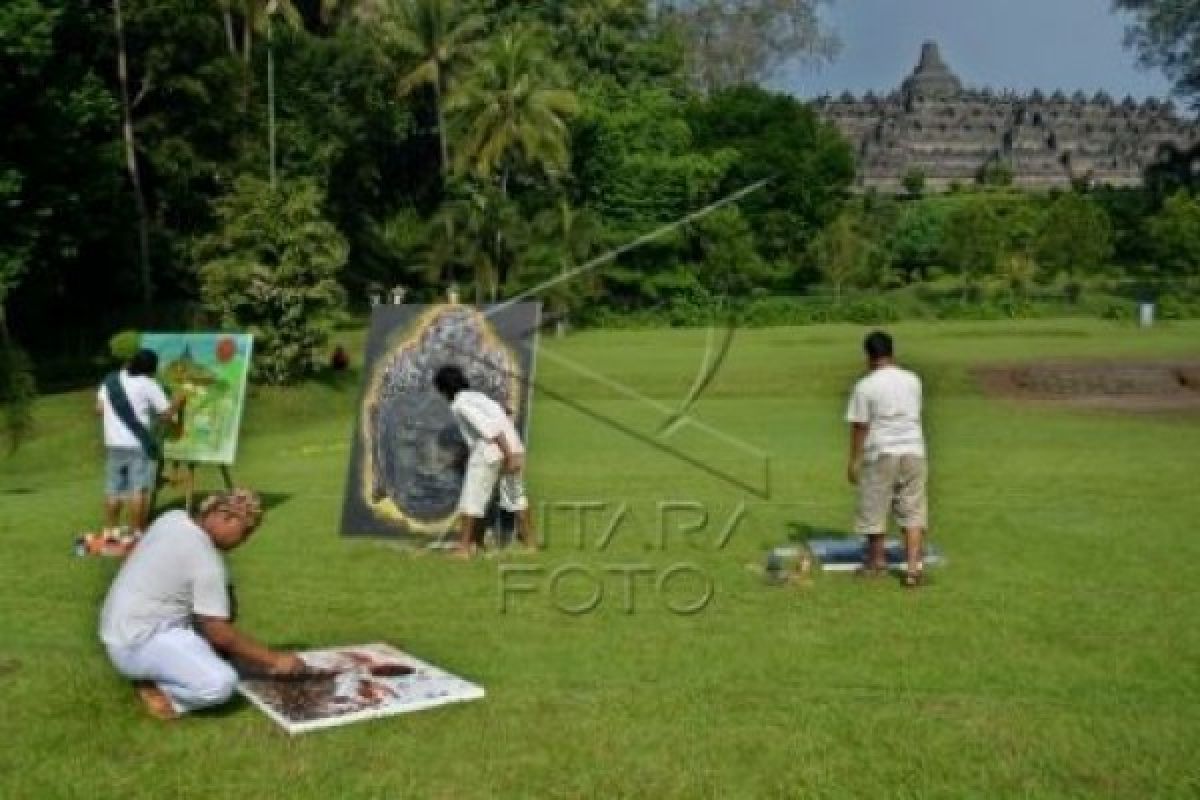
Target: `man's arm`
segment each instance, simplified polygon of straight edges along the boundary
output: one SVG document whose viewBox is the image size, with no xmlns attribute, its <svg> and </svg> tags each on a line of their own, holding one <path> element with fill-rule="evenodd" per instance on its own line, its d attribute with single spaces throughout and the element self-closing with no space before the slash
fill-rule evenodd
<svg viewBox="0 0 1200 800">
<path fill-rule="evenodd" d="M 850 483 L 857 484 L 863 456 L 864 444 L 868 433 L 869 427 L 867 423 L 851 422 L 851 428 L 850 449 L 847 470 L 847 477 Z"/>
<path fill-rule="evenodd" d="M 203 637 L 217 650 L 235 659 L 252 664 L 265 670 L 270 675 L 290 675 L 305 670 L 305 663 L 293 653 L 272 650 L 249 636 L 240 632 L 227 620 L 216 617 L 195 616 L 196 626 Z"/>
<path fill-rule="evenodd" d="M 503 455 L 505 471 L 510 472 L 517 472 L 522 468 L 523 464 L 522 454 L 514 451 L 503 433 L 489 439 L 488 441 L 497 445 Z"/>
</svg>

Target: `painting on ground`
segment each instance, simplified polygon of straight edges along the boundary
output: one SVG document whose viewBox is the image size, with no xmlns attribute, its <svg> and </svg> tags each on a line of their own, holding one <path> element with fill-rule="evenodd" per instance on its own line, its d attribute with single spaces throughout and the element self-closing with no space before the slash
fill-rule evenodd
<svg viewBox="0 0 1200 800">
<path fill-rule="evenodd" d="M 480 308 L 461 304 L 377 306 L 373 311 L 364 360 L 364 376 L 345 489 L 342 520 L 342 534 L 401 537 L 413 543 L 433 544 L 451 529 L 465 466 L 466 448 L 445 401 L 433 388 L 433 378 L 440 366 L 455 365 L 462 369 L 472 389 L 483 392 L 509 410 L 525 438 L 530 418 L 531 385 L 540 316 L 540 303 L 518 303 Z"/>
<path fill-rule="evenodd" d="M 159 361 L 158 378 L 172 397 L 181 392 L 187 396 L 181 425 L 170 432 L 164 444 L 164 458 L 175 461 L 231 465 L 235 459 L 253 343 L 252 335 L 232 333 L 147 333 L 142 335 L 140 345 L 157 353 Z"/>
<path fill-rule="evenodd" d="M 304 732 L 483 698 L 484 689 L 383 643 L 375 643 L 302 652 L 298 654 L 307 666 L 306 672 L 284 678 L 246 678 L 239 683 L 238 691 L 291 734 Z"/>
</svg>

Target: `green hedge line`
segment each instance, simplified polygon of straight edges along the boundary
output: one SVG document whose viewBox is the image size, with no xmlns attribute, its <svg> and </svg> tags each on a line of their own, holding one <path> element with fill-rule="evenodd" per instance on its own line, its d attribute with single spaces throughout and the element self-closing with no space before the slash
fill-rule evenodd
<svg viewBox="0 0 1200 800">
<path fill-rule="evenodd" d="M 712 324 L 715 319 L 732 319 L 742 327 L 801 326 L 828 323 L 879 325 L 905 320 L 985 320 L 1089 317 L 1116 320 L 1135 320 L 1139 311 L 1135 299 L 1107 294 L 1085 294 L 1073 302 L 1063 298 L 1032 297 L 1021 299 L 1009 295 L 981 296 L 966 300 L 959 296 L 938 295 L 922 297 L 919 292 L 901 291 L 869 297 L 850 297 L 839 301 L 821 297 L 760 297 L 721 302 L 711 298 L 689 296 L 673 298 L 656 307 L 639 309 L 616 309 L 604 306 L 592 306 L 579 313 L 573 320 L 578 327 L 603 328 L 699 327 Z M 1200 297 L 1165 295 L 1156 300 L 1156 317 L 1160 320 L 1200 319 Z"/>
</svg>

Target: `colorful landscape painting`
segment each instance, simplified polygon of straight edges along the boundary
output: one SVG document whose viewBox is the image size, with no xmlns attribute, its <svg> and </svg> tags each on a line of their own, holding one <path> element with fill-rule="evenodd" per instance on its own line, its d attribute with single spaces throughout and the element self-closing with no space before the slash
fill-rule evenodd
<svg viewBox="0 0 1200 800">
<path fill-rule="evenodd" d="M 249 334 L 225 333 L 148 333 L 141 336 L 141 346 L 155 351 L 159 358 L 158 378 L 172 397 L 181 391 L 187 395 L 182 424 L 168 433 L 163 452 L 167 459 L 184 462 L 230 465 L 234 463 L 254 338 Z"/>
</svg>

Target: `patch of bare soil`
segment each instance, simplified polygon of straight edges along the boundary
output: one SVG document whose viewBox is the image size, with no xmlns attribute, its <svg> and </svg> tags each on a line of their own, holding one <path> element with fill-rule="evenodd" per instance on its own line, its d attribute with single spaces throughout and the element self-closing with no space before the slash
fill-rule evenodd
<svg viewBox="0 0 1200 800">
<path fill-rule="evenodd" d="M 1138 412 L 1175 411 L 1200 411 L 1200 361 L 1043 361 L 981 367 L 974 370 L 974 375 L 986 392 L 1016 400 L 1088 408 Z"/>
</svg>

